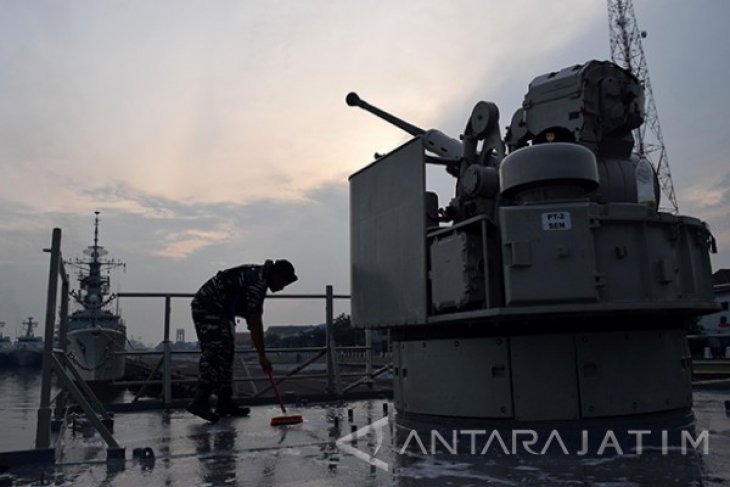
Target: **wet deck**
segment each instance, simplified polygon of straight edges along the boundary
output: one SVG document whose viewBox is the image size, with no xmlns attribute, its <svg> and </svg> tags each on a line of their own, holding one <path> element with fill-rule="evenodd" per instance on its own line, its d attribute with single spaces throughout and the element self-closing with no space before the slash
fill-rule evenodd
<svg viewBox="0 0 730 487">
<path fill-rule="evenodd" d="M 641 485 L 728 485 L 730 481 L 730 418 L 726 413 L 724 403 L 730 396 L 729 391 L 698 391 L 695 395 L 696 427 L 709 430 L 709 454 L 667 455 L 651 452 L 638 456 L 512 456 L 453 455 L 446 453 L 425 456 L 400 452 L 393 439 L 393 428 L 397 428 L 392 404 L 388 408 L 388 422 L 383 421 L 383 400 L 368 400 L 348 404 L 311 406 L 291 410 L 304 416 L 304 424 L 276 428 L 269 425 L 270 418 L 281 413 L 274 406 L 256 406 L 248 418 L 227 419 L 210 426 L 179 409 L 167 414 L 162 411 L 116 414 L 115 436 L 127 450 L 127 461 L 107 465 L 105 447 L 98 435 L 84 436 L 82 426 L 74 438 L 67 429 L 65 447 L 57 465 L 13 471 L 16 485 L 34 484 L 139 486 L 146 485 L 333 486 L 395 486 L 572 485 L 634 486 Z M 380 420 L 383 447 L 376 454 L 378 467 L 337 445 L 337 439 L 351 432 L 352 425 L 361 427 Z M 373 453 L 379 437 L 373 429 L 357 443 L 357 449 Z M 157 457 L 152 461 L 131 460 L 133 449 L 151 447 Z M 348 421 L 348 409 L 353 409 L 353 422 Z"/>
</svg>

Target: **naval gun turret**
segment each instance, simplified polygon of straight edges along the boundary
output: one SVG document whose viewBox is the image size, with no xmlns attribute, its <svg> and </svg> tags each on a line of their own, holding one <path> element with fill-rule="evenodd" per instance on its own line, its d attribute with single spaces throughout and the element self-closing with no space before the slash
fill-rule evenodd
<svg viewBox="0 0 730 487">
<path fill-rule="evenodd" d="M 478 102 L 459 141 L 436 131 L 422 130 L 348 94 L 347 104 L 364 108 L 415 135 L 413 139 L 350 176 L 351 212 L 352 317 L 355 327 L 390 328 L 394 346 L 395 403 L 400 413 L 519 421 L 570 420 L 689 410 L 691 403 L 691 366 L 685 331 L 696 316 L 714 310 L 708 243 L 712 238 L 705 224 L 695 218 L 658 211 L 658 186 L 652 170 L 637 178 L 642 161 L 632 154 L 632 130 L 643 121 L 643 90 L 633 75 L 609 62 L 592 61 L 534 79 L 503 140 L 499 132 L 497 106 L 490 102 Z M 425 164 L 442 164 L 457 180 L 454 197 L 437 222 L 433 217 L 433 197 L 425 189 Z M 657 197 L 651 203 L 640 199 L 641 185 L 648 182 Z"/>
<path fill-rule="evenodd" d="M 425 130 L 411 124 L 360 99 L 356 93 L 349 93 L 345 99 L 348 105 L 362 108 L 389 122 L 421 140 L 426 150 L 436 156 L 424 155 L 424 162 L 445 166 L 448 173 L 457 178 L 457 182 L 454 197 L 442 213 L 442 220 L 459 221 L 481 213 L 485 214 L 495 210 L 494 199 L 498 193 L 499 179 L 497 170 L 505 152 L 504 144 L 499 133 L 499 111 L 494 103 L 482 101 L 476 104 L 468 121 L 461 139 L 463 143 L 436 129 Z M 434 194 L 429 193 L 427 214 L 433 224 L 439 220 L 433 207 L 438 206 Z"/>
</svg>

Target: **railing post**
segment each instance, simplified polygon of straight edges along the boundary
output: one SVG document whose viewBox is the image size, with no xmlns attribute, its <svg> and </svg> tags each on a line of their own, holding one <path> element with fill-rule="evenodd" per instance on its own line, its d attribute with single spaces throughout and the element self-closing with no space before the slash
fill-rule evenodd
<svg viewBox="0 0 730 487">
<path fill-rule="evenodd" d="M 373 355 L 372 346 L 373 348 L 372 339 L 372 329 L 368 328 L 365 331 L 365 344 L 367 348 L 366 352 L 365 361 L 366 359 L 365 368 L 365 374 L 367 378 L 367 383 L 370 388 L 373 384 L 372 373 L 372 359 Z"/>
<path fill-rule="evenodd" d="M 67 280 L 62 281 L 60 316 L 58 334 L 58 344 L 60 349 L 65 353 L 67 349 L 67 331 L 68 319 L 69 297 L 69 284 Z"/>
<path fill-rule="evenodd" d="M 340 395 L 341 391 L 339 376 L 338 360 L 334 336 L 333 295 L 333 285 L 327 285 L 325 294 L 326 304 L 326 336 L 327 362 L 327 392 L 331 394 Z"/>
<path fill-rule="evenodd" d="M 42 375 L 40 405 L 37 415 L 37 428 L 35 445 L 37 449 L 50 447 L 50 432 L 51 410 L 50 406 L 52 361 L 53 357 L 53 340 L 55 320 L 58 278 L 60 261 L 61 228 L 53 228 L 48 287 L 46 308 L 44 342 L 44 350 L 42 366 Z"/>
<path fill-rule="evenodd" d="M 62 280 L 61 295 L 60 318 L 58 332 L 58 344 L 64 355 L 66 354 L 67 345 L 66 341 L 67 337 L 68 311 L 69 305 L 69 284 L 68 277 L 63 266 L 63 262 L 60 263 Z M 63 391 L 57 396 L 55 407 L 55 419 L 60 422 L 65 414 L 66 404 L 66 396 L 67 392 Z"/>
<path fill-rule="evenodd" d="M 163 371 L 163 402 L 166 407 L 169 407 L 171 403 L 171 360 L 170 331 L 171 309 L 171 297 L 166 294 L 165 299 L 164 330 L 163 345 L 164 354 Z"/>
</svg>

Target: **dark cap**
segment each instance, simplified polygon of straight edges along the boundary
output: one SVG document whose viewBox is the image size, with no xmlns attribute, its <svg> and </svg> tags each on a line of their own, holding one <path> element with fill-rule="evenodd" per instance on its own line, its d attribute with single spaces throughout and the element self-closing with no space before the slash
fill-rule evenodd
<svg viewBox="0 0 730 487">
<path fill-rule="evenodd" d="M 285 281 L 288 283 L 292 283 L 298 280 L 298 278 L 295 273 L 295 270 L 293 266 L 289 261 L 284 259 L 280 259 L 275 261 L 273 265 L 272 270 L 274 272 Z"/>
</svg>

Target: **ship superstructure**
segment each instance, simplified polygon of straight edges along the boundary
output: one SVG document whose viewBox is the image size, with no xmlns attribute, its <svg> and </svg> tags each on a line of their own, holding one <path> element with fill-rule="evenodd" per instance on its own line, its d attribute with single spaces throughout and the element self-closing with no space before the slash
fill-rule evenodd
<svg viewBox="0 0 730 487">
<path fill-rule="evenodd" d="M 0 321 L 0 367 L 4 367 L 10 365 L 12 360 L 11 355 L 12 346 L 10 338 L 3 335 L 2 330 L 6 324 L 4 321 Z"/>
<path fill-rule="evenodd" d="M 109 253 L 99 243 L 99 212 L 95 212 L 94 231 L 94 244 L 83 251 L 85 258 L 66 263 L 79 269 L 80 290 L 70 293 L 81 308 L 69 315 L 67 341 L 67 354 L 85 380 L 92 383 L 102 383 L 121 378 L 125 370 L 125 356 L 117 354 L 125 351 L 126 339 L 126 328 L 119 314 L 107 309 L 116 297 L 110 290 L 110 280 L 109 273 L 112 268 L 122 267 L 126 265 L 116 260 L 103 258 Z"/>
<path fill-rule="evenodd" d="M 28 317 L 27 321 L 23 321 L 24 332 L 19 335 L 11 353 L 11 359 L 12 363 L 22 367 L 40 367 L 42 362 L 43 350 L 43 339 L 34 335 L 33 329 L 38 326 L 38 322 L 34 321 L 32 317 Z"/>
</svg>

